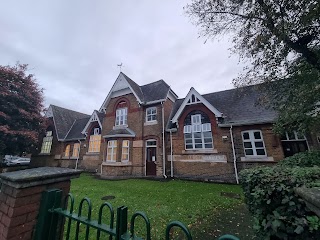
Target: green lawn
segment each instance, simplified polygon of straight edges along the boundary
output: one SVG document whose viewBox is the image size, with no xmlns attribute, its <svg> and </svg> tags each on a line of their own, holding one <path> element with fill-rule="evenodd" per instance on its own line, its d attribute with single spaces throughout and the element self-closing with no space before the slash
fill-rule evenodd
<svg viewBox="0 0 320 240">
<path fill-rule="evenodd" d="M 164 239 L 164 233 L 166 226 L 170 221 L 177 220 L 182 222 L 189 227 L 194 239 L 216 239 L 216 237 L 228 233 L 237 235 L 243 239 L 252 239 L 251 219 L 248 214 L 243 203 L 243 199 L 238 199 L 221 196 L 221 192 L 242 194 L 241 186 L 176 180 L 166 181 L 155 181 L 139 179 L 120 180 L 114 181 L 97 179 L 90 175 L 86 174 L 82 174 L 80 178 L 72 180 L 71 191 L 75 198 L 75 206 L 77 207 L 81 199 L 86 196 L 90 198 L 93 205 L 92 218 L 97 219 L 99 206 L 106 201 L 100 199 L 105 196 L 114 196 L 115 198 L 107 201 L 115 208 L 124 205 L 128 207 L 129 211 L 129 220 L 135 211 L 144 211 L 150 219 L 153 239 Z M 92 239 L 94 239 L 92 232 Z"/>
</svg>

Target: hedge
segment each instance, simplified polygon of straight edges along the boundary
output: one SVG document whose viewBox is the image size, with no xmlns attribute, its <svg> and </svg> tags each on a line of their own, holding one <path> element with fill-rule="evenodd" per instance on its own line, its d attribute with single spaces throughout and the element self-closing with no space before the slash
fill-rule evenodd
<svg viewBox="0 0 320 240">
<path fill-rule="evenodd" d="M 255 220 L 255 229 L 258 235 L 262 239 L 320 239 L 320 219 L 309 211 L 302 199 L 297 196 L 294 192 L 294 187 L 299 187 L 303 185 L 307 186 L 315 182 L 320 179 L 320 167 L 316 166 L 312 167 L 296 167 L 284 166 L 266 167 L 262 167 L 243 170 L 240 174 L 241 182 L 245 196 L 245 200 Z"/>
<path fill-rule="evenodd" d="M 281 161 L 277 164 L 278 166 L 289 167 L 297 167 L 295 166 L 304 167 L 320 166 L 320 151 L 306 151 L 308 152 L 304 152 L 298 153 L 290 157 L 288 157 Z"/>
</svg>

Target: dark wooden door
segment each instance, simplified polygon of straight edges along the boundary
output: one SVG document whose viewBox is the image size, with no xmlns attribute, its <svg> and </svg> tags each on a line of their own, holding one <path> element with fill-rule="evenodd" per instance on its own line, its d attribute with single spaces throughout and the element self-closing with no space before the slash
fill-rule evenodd
<svg viewBox="0 0 320 240">
<path fill-rule="evenodd" d="M 147 147 L 146 162 L 146 175 L 149 176 L 155 176 L 156 174 L 156 147 Z"/>
<path fill-rule="evenodd" d="M 297 153 L 307 151 L 308 149 L 307 143 L 304 139 L 303 141 L 282 141 L 282 145 L 285 157 L 289 157 Z"/>
</svg>

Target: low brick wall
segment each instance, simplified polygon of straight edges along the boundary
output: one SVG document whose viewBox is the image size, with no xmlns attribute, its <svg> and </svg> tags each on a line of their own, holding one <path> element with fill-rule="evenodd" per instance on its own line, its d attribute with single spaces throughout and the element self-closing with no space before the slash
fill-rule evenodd
<svg viewBox="0 0 320 240">
<path fill-rule="evenodd" d="M 222 163 L 224 162 L 192 162 L 174 161 L 173 164 L 174 174 L 173 172 L 174 177 L 180 178 L 200 180 L 208 181 L 223 182 L 228 182 L 232 183 L 236 182 L 234 170 L 233 163 L 228 162 Z M 170 169 L 170 161 L 168 167 Z"/>
<path fill-rule="evenodd" d="M 70 179 L 79 176 L 81 172 L 73 169 L 59 168 L 43 167 L 7 173 L 0 174 L 0 176 L 2 183 L 0 195 L 0 240 L 6 240 L 23 239 L 27 240 L 32 239 L 32 235 L 35 227 L 39 210 L 42 194 L 42 192 L 48 189 L 62 189 L 64 197 L 69 193 L 70 185 Z"/>
</svg>

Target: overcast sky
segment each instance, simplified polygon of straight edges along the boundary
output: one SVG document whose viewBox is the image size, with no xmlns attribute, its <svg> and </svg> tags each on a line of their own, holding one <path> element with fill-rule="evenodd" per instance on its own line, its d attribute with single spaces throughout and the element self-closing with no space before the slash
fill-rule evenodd
<svg viewBox="0 0 320 240">
<path fill-rule="evenodd" d="M 11 0 L 1 2 L 0 13 L 0 65 L 13 65 L 17 62 L 29 64 L 30 72 L 35 74 L 39 84 L 44 89 L 45 105 L 53 104 L 89 114 L 95 109 L 99 109 L 117 77 L 120 71 L 117 65 L 122 62 L 124 66 L 121 70 L 138 84 L 143 85 L 161 79 L 167 82 L 180 98 L 184 98 L 192 86 L 201 94 L 233 88 L 232 80 L 243 69 L 238 63 L 239 59 L 237 55 L 232 56 L 228 49 L 233 45 L 226 39 L 205 42 L 205 38 L 199 38 L 197 29 L 183 11 L 183 7 L 189 1 L 185 0 L 90 0 L 85 1 L 75 0 L 56 0 L 52 1 L 34 0 L 23 1 Z"/>
</svg>

